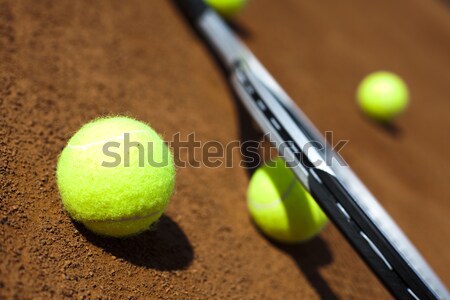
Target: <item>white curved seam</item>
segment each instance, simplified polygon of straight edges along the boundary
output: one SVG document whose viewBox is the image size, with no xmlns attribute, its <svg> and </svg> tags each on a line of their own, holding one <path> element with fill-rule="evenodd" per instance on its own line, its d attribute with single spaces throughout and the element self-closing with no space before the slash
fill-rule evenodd
<svg viewBox="0 0 450 300">
<path fill-rule="evenodd" d="M 125 134 L 128 133 L 147 132 L 144 130 L 133 130 L 131 131 L 130 131 L 122 133 L 122 135 L 116 136 L 103 140 L 97 141 L 82 145 L 74 145 L 68 144 L 67 147 L 69 148 L 80 149 L 85 150 L 92 146 L 100 144 L 105 144 L 103 143 L 109 142 L 113 140 L 124 140 Z"/>
<path fill-rule="evenodd" d="M 274 200 L 268 203 L 261 204 L 259 203 L 255 203 L 254 199 L 249 198 L 249 205 L 253 207 L 253 208 L 257 210 L 268 209 L 272 208 L 284 201 L 289 195 L 294 187 L 297 180 L 298 179 L 294 178 L 285 192 L 282 196 L 282 197 L 274 199 Z"/>
<path fill-rule="evenodd" d="M 107 223 L 116 222 L 131 221 L 135 220 L 139 220 L 147 218 L 158 214 L 162 212 L 162 210 L 157 210 L 159 211 L 156 211 L 144 216 L 139 216 L 124 218 L 120 219 L 106 220 L 82 220 L 85 222 L 102 223 L 109 222 Z"/>
</svg>

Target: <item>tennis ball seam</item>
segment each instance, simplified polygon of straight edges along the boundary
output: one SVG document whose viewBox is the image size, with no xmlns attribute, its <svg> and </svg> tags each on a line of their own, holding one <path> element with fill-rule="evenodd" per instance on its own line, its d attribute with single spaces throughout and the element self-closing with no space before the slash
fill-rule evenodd
<svg viewBox="0 0 450 300">
<path fill-rule="evenodd" d="M 124 140 L 124 138 L 125 134 L 138 133 L 140 132 L 148 134 L 148 133 L 143 130 L 133 130 L 129 131 L 126 131 L 122 133 L 122 134 L 118 136 L 114 136 L 103 140 L 97 141 L 96 141 L 82 145 L 77 145 L 67 144 L 68 148 L 75 149 L 80 149 L 85 150 L 91 147 L 92 146 L 98 145 L 104 143 L 105 143 L 116 140 Z"/>
<path fill-rule="evenodd" d="M 308 240 L 318 234 L 325 226 L 327 222 L 326 217 L 312 197 L 280 158 L 278 158 L 274 167 L 267 165 L 261 167 L 254 173 L 250 181 L 247 196 L 247 204 L 251 217 L 255 224 L 267 237 L 281 242 L 290 243 L 296 243 Z"/>
<path fill-rule="evenodd" d="M 273 208 L 281 202 L 284 202 L 290 194 L 295 186 L 297 180 L 294 177 L 286 190 L 280 198 L 277 198 L 272 201 L 268 203 L 264 203 L 264 204 L 257 203 L 251 198 L 249 198 L 249 205 L 253 207 L 252 208 L 260 211 L 260 210 Z"/>
<path fill-rule="evenodd" d="M 93 220 L 81 220 L 85 222 L 98 223 L 104 223 L 117 222 L 130 221 L 134 221 L 143 219 L 151 217 L 157 215 L 165 210 L 159 210 L 143 216 L 138 216 L 128 217 L 117 219 L 111 219 Z"/>
</svg>

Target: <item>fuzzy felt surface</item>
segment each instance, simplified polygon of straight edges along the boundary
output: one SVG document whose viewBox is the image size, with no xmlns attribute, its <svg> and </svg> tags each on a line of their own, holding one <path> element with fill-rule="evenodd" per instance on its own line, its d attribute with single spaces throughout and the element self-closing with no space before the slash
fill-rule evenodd
<svg viewBox="0 0 450 300">
<path fill-rule="evenodd" d="M 160 136 L 148 125 L 127 117 L 110 117 L 95 120 L 85 125 L 71 138 L 59 157 L 57 168 L 57 181 L 63 204 L 73 219 L 90 225 L 96 232 L 116 236 L 128 235 L 147 228 L 165 211 L 174 188 L 175 170 L 172 154 Z M 98 221 L 111 221 L 108 227 L 108 222 Z M 126 225 L 127 229 L 119 225 Z"/>
<path fill-rule="evenodd" d="M 240 11 L 246 5 L 247 1 L 248 0 L 205 0 L 205 2 L 219 13 L 224 16 L 227 17 L 231 17 Z"/>
<path fill-rule="evenodd" d="M 406 83 L 397 75 L 393 73 L 384 71 L 380 71 L 369 74 L 366 78 L 363 79 L 358 88 L 357 95 L 359 105 L 363 112 L 369 116 L 380 121 L 388 122 L 403 112 L 407 108 L 409 101 L 409 92 Z"/>
<path fill-rule="evenodd" d="M 306 240 L 311 238 L 321 231 L 327 222 L 327 218 L 310 194 L 306 191 L 293 174 L 285 165 L 284 161 L 279 158 L 259 168 L 253 175 L 250 182 L 247 195 L 247 205 L 252 218 L 261 231 L 271 238 L 278 241 L 292 243 Z"/>
</svg>

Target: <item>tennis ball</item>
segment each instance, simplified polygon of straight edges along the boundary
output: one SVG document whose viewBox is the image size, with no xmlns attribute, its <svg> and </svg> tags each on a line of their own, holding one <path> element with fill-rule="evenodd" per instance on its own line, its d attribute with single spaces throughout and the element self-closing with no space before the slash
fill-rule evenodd
<svg viewBox="0 0 450 300">
<path fill-rule="evenodd" d="M 247 0 L 204 0 L 207 4 L 223 16 L 227 17 L 231 17 L 237 13 L 244 7 L 247 2 Z"/>
<path fill-rule="evenodd" d="M 277 159 L 257 169 L 250 181 L 247 196 L 247 205 L 251 216 L 254 222 L 265 235 L 277 241 L 291 243 L 307 240 L 318 234 L 327 223 L 327 218 L 310 194 L 305 190 L 291 171 L 286 166 L 283 160 Z"/>
<path fill-rule="evenodd" d="M 357 93 L 357 99 L 360 107 L 366 114 L 375 119 L 386 122 L 389 121 L 404 111 L 408 105 L 409 99 L 409 94 L 407 86 L 403 80 L 398 76 L 390 72 L 380 71 L 368 75 L 359 85 Z"/>
<path fill-rule="evenodd" d="M 159 135 L 146 124 L 127 117 L 110 117 L 95 120 L 85 125 L 70 139 L 60 155 L 57 165 L 57 182 L 63 205 L 73 219 L 82 223 L 93 232 L 102 235 L 116 237 L 123 237 L 137 234 L 149 228 L 163 213 L 167 206 L 174 188 L 175 171 L 172 154 Z"/>
</svg>

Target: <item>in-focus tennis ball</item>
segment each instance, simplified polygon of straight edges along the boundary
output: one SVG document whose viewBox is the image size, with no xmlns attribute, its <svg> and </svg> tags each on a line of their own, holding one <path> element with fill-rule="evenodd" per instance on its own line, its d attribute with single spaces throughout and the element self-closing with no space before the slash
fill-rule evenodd
<svg viewBox="0 0 450 300">
<path fill-rule="evenodd" d="M 57 181 L 63 204 L 73 219 L 82 223 L 89 229 L 97 234 L 115 237 L 123 237 L 137 234 L 149 228 L 163 213 L 167 206 L 174 188 L 175 171 L 172 154 L 159 135 L 146 124 L 127 117 L 109 117 L 95 120 L 85 125 L 71 138 L 59 157 L 57 168 Z"/>
<path fill-rule="evenodd" d="M 247 196 L 247 203 L 250 214 L 255 223 L 265 235 L 273 239 L 282 242 L 293 243 L 303 241 L 311 238 L 318 234 L 327 223 L 327 218 L 310 194 L 304 189 L 290 169 L 286 167 L 284 161 L 279 158 L 257 169 L 250 181 Z"/>
<path fill-rule="evenodd" d="M 223 16 L 227 17 L 231 17 L 237 13 L 244 7 L 247 2 L 247 0 L 204 0 L 207 4 Z"/>
<path fill-rule="evenodd" d="M 357 99 L 361 108 L 366 114 L 375 119 L 386 122 L 389 121 L 404 111 L 408 105 L 409 99 L 409 92 L 406 84 L 399 76 L 390 72 L 380 71 L 368 75 L 359 85 L 357 93 Z"/>
</svg>

